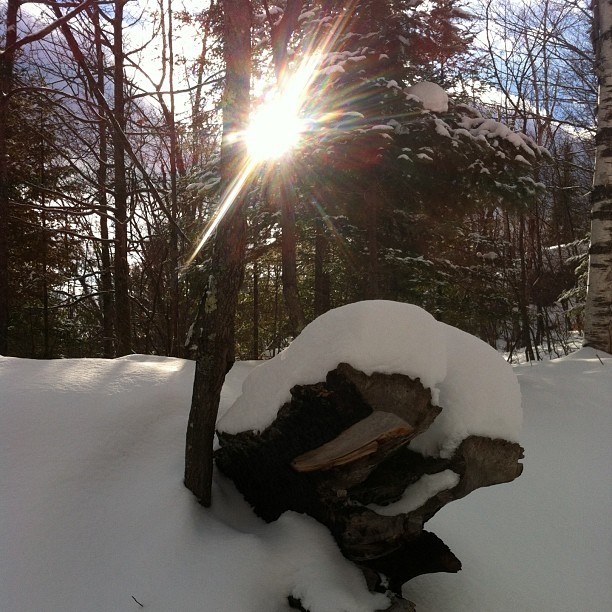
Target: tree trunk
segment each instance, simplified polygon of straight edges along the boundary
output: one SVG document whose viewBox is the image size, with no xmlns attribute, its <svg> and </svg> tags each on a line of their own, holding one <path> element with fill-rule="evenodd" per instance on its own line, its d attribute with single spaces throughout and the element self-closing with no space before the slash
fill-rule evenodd
<svg viewBox="0 0 612 612">
<path fill-rule="evenodd" d="M 256 260 L 253 264 L 253 319 L 252 324 L 253 328 L 252 343 L 252 359 L 256 360 L 259 359 L 260 352 L 259 347 L 259 267 Z"/>
<path fill-rule="evenodd" d="M 179 145 L 176 124 L 174 81 L 173 19 L 172 0 L 168 0 L 167 16 L 168 20 L 168 36 L 167 41 L 168 53 L 169 96 L 170 102 L 167 115 L 168 128 L 170 133 L 170 182 L 171 186 L 170 195 L 171 200 L 169 209 L 171 214 L 169 251 L 170 303 L 170 355 L 176 357 L 180 356 L 181 343 L 179 339 L 179 304 L 180 300 L 179 273 L 179 237 L 177 221 L 178 217 L 178 188 L 177 184 L 178 174 L 185 175 L 185 170 Z"/>
<path fill-rule="evenodd" d="M 10 179 L 8 145 L 10 134 L 10 101 L 9 94 L 12 88 L 14 72 L 14 48 L 17 38 L 17 31 L 16 27 L 19 2 L 15 0 L 8 0 L 6 11 L 6 24 L 5 49 L 0 55 L 0 355 L 6 355 L 8 350 L 9 298 L 8 236 L 9 202 Z"/>
<path fill-rule="evenodd" d="M 379 284 L 378 245 L 377 231 L 378 227 L 378 215 L 379 203 L 377 190 L 378 186 L 366 189 L 364 196 L 364 202 L 366 214 L 368 254 L 367 265 L 367 275 L 366 298 L 371 300 L 380 298 Z"/>
<path fill-rule="evenodd" d="M 99 216 L 101 243 L 100 252 L 101 266 L 100 277 L 102 321 L 103 343 L 103 354 L 105 358 L 114 358 L 114 314 L 111 257 L 108 226 L 108 200 L 107 196 L 108 162 L 107 122 L 104 116 L 104 110 L 100 108 L 100 118 L 98 122 L 99 156 L 97 175 L 98 203 L 101 211 Z M 96 69 L 97 83 L 99 91 L 105 91 L 105 64 L 102 44 L 99 14 L 100 10 L 98 6 L 94 6 L 91 11 L 92 21 L 94 28 L 96 55 Z"/>
<path fill-rule="evenodd" d="M 243 273 L 246 238 L 246 222 L 243 209 L 245 189 L 243 189 L 217 230 L 207 287 L 201 301 L 195 330 L 198 335 L 197 357 L 192 400 L 186 437 L 185 468 L 184 482 L 203 505 L 210 506 L 213 468 L 213 442 L 221 389 L 233 355 L 233 337 L 234 317 Z M 245 129 L 248 121 L 251 68 L 251 6 L 249 0 L 224 0 L 224 51 L 226 66 L 226 79 L 224 97 L 224 123 L 221 156 L 221 177 L 226 190 L 245 167 L 246 154 L 243 142 L 231 138 Z"/>
<path fill-rule="evenodd" d="M 592 4 L 594 19 L 593 35 L 596 58 L 596 67 L 599 84 L 599 102 L 597 118 L 596 157 L 592 196 L 591 240 L 589 252 L 589 270 L 585 317 L 585 331 L 584 344 L 612 354 L 612 4 L 608 1 L 594 0 Z"/>
<path fill-rule="evenodd" d="M 327 255 L 329 247 L 328 241 L 324 231 L 322 220 L 317 220 L 316 225 L 315 248 L 314 275 L 314 314 L 315 318 L 327 312 L 330 308 L 330 276 L 325 267 Z"/>
<path fill-rule="evenodd" d="M 115 305 L 117 340 L 117 355 L 125 355 L 132 352 L 131 335 L 131 309 L 129 293 L 128 232 L 128 219 L 126 165 L 126 160 L 123 136 L 126 127 L 124 84 L 123 21 L 124 7 L 126 0 L 116 0 L 113 23 L 114 84 L 114 115 L 117 122 L 113 126 L 114 171 L 115 231 Z"/>
<path fill-rule="evenodd" d="M 289 160 L 279 172 L 282 243 L 282 272 L 283 294 L 289 322 L 289 333 L 295 338 L 306 325 L 305 315 L 299 294 L 297 280 L 297 268 L 296 229 L 295 212 L 297 199 L 295 195 L 294 174 Z M 288 0 L 283 16 L 278 22 L 274 22 L 274 18 L 268 13 L 268 18 L 270 23 L 273 61 L 278 88 L 282 90 L 287 64 L 287 47 L 292 34 L 297 26 L 303 4 L 303 0 Z"/>
<path fill-rule="evenodd" d="M 285 177 L 281 176 L 279 183 L 280 192 L 281 224 L 282 239 L 281 243 L 282 257 L 282 279 L 283 293 L 289 324 L 289 334 L 296 338 L 305 326 L 305 317 L 300 298 L 298 288 L 297 276 L 296 235 L 295 194 L 288 181 Z M 288 169 L 289 175 L 292 176 L 292 171 Z"/>
<path fill-rule="evenodd" d="M 525 249 L 524 233 L 525 221 L 522 212 L 519 217 L 519 246 L 518 248 L 520 256 L 520 283 L 517 291 L 519 306 L 519 311 L 521 322 L 521 342 L 525 349 L 525 356 L 528 361 L 535 361 L 535 357 L 531 341 L 529 314 L 528 313 L 528 303 L 529 299 L 527 291 L 527 264 L 525 254 Z"/>
</svg>

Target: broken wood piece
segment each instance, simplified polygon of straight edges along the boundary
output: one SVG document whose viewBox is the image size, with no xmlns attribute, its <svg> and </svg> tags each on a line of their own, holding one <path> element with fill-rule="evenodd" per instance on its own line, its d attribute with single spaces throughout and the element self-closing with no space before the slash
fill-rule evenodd
<svg viewBox="0 0 612 612">
<path fill-rule="evenodd" d="M 290 465 L 298 472 L 310 472 L 326 470 L 352 463 L 376 452 L 381 444 L 392 439 L 405 438 L 407 442 L 415 434 L 415 429 L 403 419 L 393 413 L 377 410 L 353 425 L 332 440 L 295 458 Z"/>
</svg>

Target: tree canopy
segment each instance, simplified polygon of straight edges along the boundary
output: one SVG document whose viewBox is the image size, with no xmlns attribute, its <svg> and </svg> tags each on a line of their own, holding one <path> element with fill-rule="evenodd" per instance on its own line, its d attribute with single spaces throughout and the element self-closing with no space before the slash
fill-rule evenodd
<svg viewBox="0 0 612 612">
<path fill-rule="evenodd" d="M 588 37 L 591 16 L 586 1 L 460 2 L 453 0 L 336 3 L 289 0 L 280 3 L 248 2 L 251 74 L 251 109 L 309 65 L 310 73 L 295 88 L 306 127 L 297 146 L 283 157 L 258 164 L 244 185 L 245 249 L 234 336 L 235 357 L 265 357 L 283 348 L 304 324 L 331 307 L 373 296 L 411 302 L 513 354 L 525 350 L 531 359 L 546 351 L 563 351 L 582 328 L 596 86 Z M 225 2 L 213 2 L 190 13 L 166 0 L 150 5 L 139 2 L 21 3 L 9 1 L 2 10 L 2 127 L 0 243 L 0 352 L 28 357 L 111 356 L 130 351 L 189 356 L 198 343 L 192 329 L 215 255 L 211 240 L 190 260 L 220 202 L 224 185 L 220 163 L 222 116 L 229 102 L 221 96 L 230 74 L 223 51 Z"/>
</svg>

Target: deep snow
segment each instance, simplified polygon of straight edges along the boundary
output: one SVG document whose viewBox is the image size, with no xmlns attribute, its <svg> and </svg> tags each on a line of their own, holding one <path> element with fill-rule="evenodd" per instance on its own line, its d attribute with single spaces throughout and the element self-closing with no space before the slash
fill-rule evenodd
<svg viewBox="0 0 612 612">
<path fill-rule="evenodd" d="M 286 596 L 291 593 L 308 599 L 314 611 L 355 612 L 377 608 L 358 573 L 342 559 L 325 530 L 309 518 L 290 513 L 268 526 L 254 516 L 228 480 L 216 474 L 211 510 L 200 507 L 182 485 L 184 438 L 193 374 L 193 363 L 169 358 L 134 356 L 111 361 L 95 360 L 34 361 L 0 357 L 0 610 L 8 612 L 112 612 L 145 610 L 163 612 L 287 612 Z M 564 359 L 515 367 L 523 396 L 524 421 L 521 442 L 526 450 L 524 474 L 513 483 L 481 490 L 444 508 L 429 524 L 464 562 L 458 575 L 435 574 L 414 579 L 404 593 L 417 604 L 418 612 L 606 612 L 612 609 L 611 435 L 612 431 L 612 357 L 584 348 Z M 222 412 L 239 396 L 241 382 L 254 364 L 239 362 L 229 374 L 222 398 Z"/>
</svg>

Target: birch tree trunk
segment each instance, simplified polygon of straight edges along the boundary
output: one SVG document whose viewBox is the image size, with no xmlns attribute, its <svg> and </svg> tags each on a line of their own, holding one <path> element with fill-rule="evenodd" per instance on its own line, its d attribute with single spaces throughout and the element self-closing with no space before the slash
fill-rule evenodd
<svg viewBox="0 0 612 612">
<path fill-rule="evenodd" d="M 186 438 L 184 483 L 204 506 L 210 506 L 213 466 L 213 442 L 221 390 L 225 376 L 233 360 L 234 315 L 243 274 L 246 237 L 246 221 L 243 208 L 245 188 L 243 189 L 217 229 L 208 283 L 200 304 L 195 330 L 198 340 L 197 356 L 192 399 Z M 224 49 L 226 72 L 223 113 L 224 121 L 221 155 L 221 176 L 225 191 L 245 167 L 246 157 L 244 141 L 232 137 L 247 127 L 249 111 L 251 64 L 251 6 L 249 0 L 224 0 Z"/>
<path fill-rule="evenodd" d="M 584 344 L 612 354 L 612 2 L 608 0 L 593 0 L 592 5 L 594 21 L 593 28 L 593 40 L 596 58 L 596 68 L 599 84 L 599 101 L 597 118 L 596 157 L 592 196 L 591 241 L 589 253 L 589 273 L 585 314 L 585 335 Z"/>
</svg>

